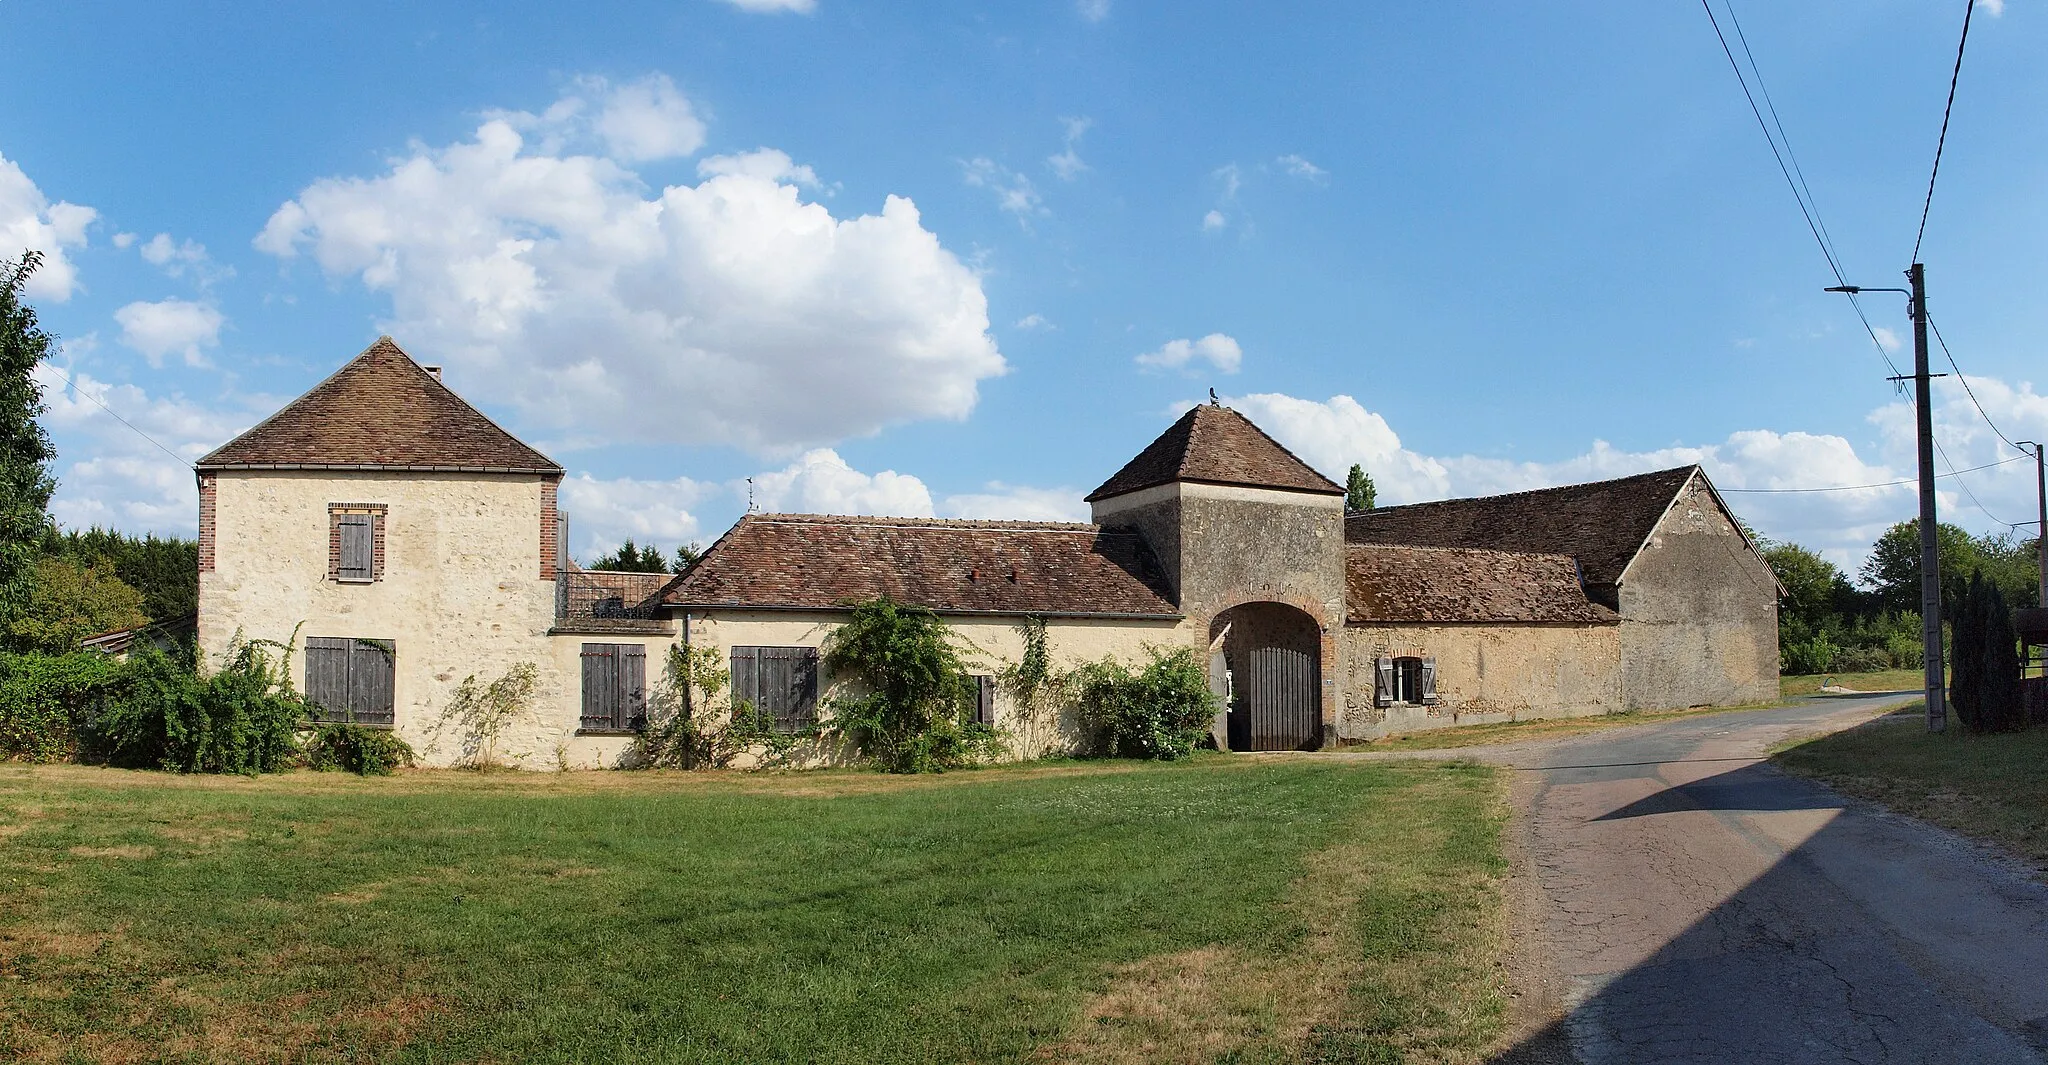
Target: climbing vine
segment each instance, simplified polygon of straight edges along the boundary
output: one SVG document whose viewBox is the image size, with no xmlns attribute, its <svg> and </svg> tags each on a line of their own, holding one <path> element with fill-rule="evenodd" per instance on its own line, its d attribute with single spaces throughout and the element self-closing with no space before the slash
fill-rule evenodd
<svg viewBox="0 0 2048 1065">
<path fill-rule="evenodd" d="M 991 761 L 1002 754 L 1000 734 L 971 720 L 976 688 L 952 634 L 934 612 L 881 597 L 855 605 L 847 622 L 827 639 L 822 663 L 834 678 L 862 688 L 862 694 L 839 695 L 830 701 L 829 731 L 843 737 L 864 761 L 888 771 L 906 773 L 941 771 Z"/>
</svg>

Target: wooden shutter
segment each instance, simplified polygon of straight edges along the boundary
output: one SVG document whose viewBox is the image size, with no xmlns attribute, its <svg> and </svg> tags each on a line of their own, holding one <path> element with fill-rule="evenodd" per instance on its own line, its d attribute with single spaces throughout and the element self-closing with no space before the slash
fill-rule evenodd
<svg viewBox="0 0 2048 1065">
<path fill-rule="evenodd" d="M 762 709 L 760 691 L 760 648 L 749 646 L 736 646 L 731 649 L 729 666 L 732 704 L 735 715 L 745 712 L 750 706 L 755 713 Z"/>
<path fill-rule="evenodd" d="M 621 694 L 615 726 L 621 730 L 642 728 L 646 715 L 646 648 L 642 645 L 618 645 L 619 686 Z"/>
<path fill-rule="evenodd" d="M 818 651 L 814 648 L 792 648 L 797 653 L 793 656 L 795 673 L 792 689 L 794 700 L 791 716 L 792 729 L 811 726 L 816 720 L 818 689 Z"/>
<path fill-rule="evenodd" d="M 342 513 L 336 519 L 339 536 L 339 559 L 336 571 L 339 579 L 347 581 L 370 581 L 373 577 L 373 515 L 366 513 Z"/>
<path fill-rule="evenodd" d="M 348 672 L 348 704 L 351 721 L 366 724 L 389 725 L 394 724 L 395 688 L 395 644 L 388 640 L 354 639 L 349 641 Z"/>
<path fill-rule="evenodd" d="M 995 723 L 996 678 L 990 675 L 980 675 L 975 678 L 977 682 L 977 696 L 974 721 L 978 724 L 993 728 Z"/>
<path fill-rule="evenodd" d="M 618 698 L 617 645 L 586 643 L 581 645 L 580 659 L 582 679 L 580 728 L 591 730 L 613 729 Z"/>
<path fill-rule="evenodd" d="M 1419 701 L 1426 705 L 1435 705 L 1438 701 L 1436 686 L 1436 660 L 1432 657 L 1427 657 L 1420 660 L 1419 675 Z"/>
<path fill-rule="evenodd" d="M 1395 667 L 1392 657 L 1382 656 L 1376 660 L 1376 676 L 1374 702 L 1376 706 L 1385 707 L 1391 705 L 1394 695 L 1395 679 L 1394 675 Z"/>
<path fill-rule="evenodd" d="M 311 637 L 306 640 L 305 663 L 305 698 L 316 710 L 316 716 L 339 719 L 348 713 L 348 669 L 351 640 L 342 638 Z"/>
</svg>

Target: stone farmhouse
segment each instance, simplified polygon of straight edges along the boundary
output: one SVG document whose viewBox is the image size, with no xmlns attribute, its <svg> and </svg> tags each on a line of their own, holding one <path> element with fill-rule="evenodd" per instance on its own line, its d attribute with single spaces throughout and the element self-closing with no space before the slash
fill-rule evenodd
<svg viewBox="0 0 2048 1065">
<path fill-rule="evenodd" d="M 1776 581 L 1734 516 L 1698 467 L 1511 495 L 1345 513 L 1343 491 L 1231 408 L 1196 406 L 1088 496 L 1090 524 L 748 513 L 682 575 L 582 572 L 568 556 L 556 492 L 564 470 L 469 405 L 386 337 L 265 421 L 200 460 L 199 648 L 213 659 L 241 639 L 291 646 L 293 679 L 326 715 L 394 729 L 436 765 L 470 755 L 448 721 L 450 699 L 466 676 L 486 682 L 525 662 L 536 667 L 531 711 L 498 740 L 497 756 L 531 768 L 620 766 L 634 757 L 635 731 L 671 647 L 711 648 L 730 669 L 730 691 L 792 729 L 815 721 L 835 679 L 820 675 L 819 648 L 852 602 L 883 594 L 939 613 L 989 676 L 1023 655 L 1023 621 L 1041 619 L 1056 663 L 1143 657 L 1149 647 L 1189 646 L 1208 656 L 1213 688 L 1223 697 L 1213 736 L 1223 750 L 1299 749 L 1453 724 L 1763 701 L 1777 697 Z M 984 678 L 975 715 L 1001 730 L 1018 757 L 1072 748 L 1080 739 L 1071 717 L 1036 720 Z"/>
</svg>

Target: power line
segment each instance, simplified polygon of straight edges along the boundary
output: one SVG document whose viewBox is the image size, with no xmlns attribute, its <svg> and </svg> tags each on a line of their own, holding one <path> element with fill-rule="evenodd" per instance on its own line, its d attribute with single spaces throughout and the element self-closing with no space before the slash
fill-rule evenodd
<svg viewBox="0 0 2048 1065">
<path fill-rule="evenodd" d="M 1874 489 L 1908 485 L 1918 483 L 1914 478 L 1887 482 L 1860 485 L 1783 489 L 1762 489 L 1718 488 L 1722 493 L 1773 494 L 1817 493 Z M 1953 469 L 1952 464 L 1950 473 L 1936 475 L 1938 477 L 1956 477 L 1961 474 L 1989 469 L 2025 459 L 2031 456 L 2022 455 L 1958 471 Z"/>
<path fill-rule="evenodd" d="M 1767 123 L 1739 63 L 1736 59 L 1709 1 L 1701 0 L 1704 9 L 1758 124 L 1817 244 L 1839 286 L 1847 287 L 1848 283 L 1808 188 L 1804 186 L 1803 170 L 1795 180 L 1794 171 L 1800 171 L 1788 137 L 1784 137 L 1782 153 L 1779 142 L 1783 134 L 1782 122 L 1778 121 L 1778 136 L 1773 136 L 1771 124 Z M 1855 296 L 1851 293 L 1848 298 L 1874 346 L 1891 371 L 1894 379 L 1902 375 Z M 1765 89 L 1760 71 L 1741 31 L 1731 3 L 1725 0 L 1732 28 L 1736 29 L 1757 82 L 1775 121 L 1778 117 Z M 1787 156 L 1792 158 L 1791 166 L 1787 165 Z"/>
<path fill-rule="evenodd" d="M 1939 136 L 1911 261 L 1917 263 L 1931 204 L 1957 87 L 1971 20 L 1974 10 L 1975 0 L 1968 0 L 1966 11 Z"/>
<path fill-rule="evenodd" d="M 97 396 L 81 387 L 63 370 L 47 360 L 42 364 L 60 376 L 73 392 L 84 396 L 105 411 L 116 420 L 168 455 L 181 466 L 189 466 L 189 461 L 161 443 L 117 413 Z"/>
<path fill-rule="evenodd" d="M 1967 482 L 1963 480 L 1937 439 L 1933 442 L 1936 450 L 1944 464 L 1948 466 L 1956 483 L 1975 507 L 1994 523 L 2017 529 L 2017 525 L 2002 520 L 1988 510 L 1969 487 Z M 2027 456 L 2016 456 L 2021 459 Z"/>
<path fill-rule="evenodd" d="M 2002 432 L 1981 405 L 1969 383 L 1947 345 L 1932 317 L 1930 312 L 1928 316 L 1928 322 L 1958 379 L 1962 383 L 1967 395 L 1985 422 L 2003 442 L 2018 449 L 2018 445 Z"/>
</svg>

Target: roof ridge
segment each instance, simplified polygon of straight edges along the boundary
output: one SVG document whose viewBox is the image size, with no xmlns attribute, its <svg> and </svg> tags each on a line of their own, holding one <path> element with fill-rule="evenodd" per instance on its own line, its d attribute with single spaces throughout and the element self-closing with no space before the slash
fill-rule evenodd
<svg viewBox="0 0 2048 1065">
<path fill-rule="evenodd" d="M 1383 512 L 1472 502 L 1502 500 L 1617 484 L 1687 471 L 1702 470 L 1698 463 L 1592 481 L 1577 482 L 1480 496 L 1463 496 L 1378 507 L 1369 510 L 1349 512 L 1346 516 L 1347 520 L 1370 518 Z"/>
<path fill-rule="evenodd" d="M 1346 549 L 1450 552 L 1517 557 L 1560 559 L 1571 560 L 1575 557 L 1566 552 L 1546 551 L 1525 551 L 1505 549 L 1448 545 L 1415 544 L 1375 541 L 1345 541 Z"/>
<path fill-rule="evenodd" d="M 746 514 L 742 520 L 768 521 L 786 524 L 872 525 L 887 527 L 907 527 L 962 531 L 1015 529 L 1066 532 L 1109 532 L 1122 535 L 1123 530 L 1104 530 L 1092 523 L 1003 519 L 931 518 L 904 516 L 812 514 L 803 513 L 766 512 Z"/>
</svg>

